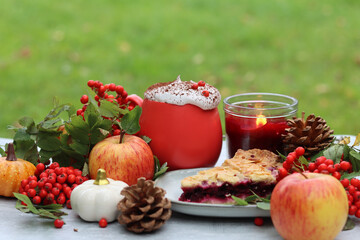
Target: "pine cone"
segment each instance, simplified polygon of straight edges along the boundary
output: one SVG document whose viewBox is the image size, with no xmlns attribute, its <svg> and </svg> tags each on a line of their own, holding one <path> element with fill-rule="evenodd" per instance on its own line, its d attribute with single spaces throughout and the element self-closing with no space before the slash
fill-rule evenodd
<svg viewBox="0 0 360 240">
<path fill-rule="evenodd" d="M 125 224 L 128 230 L 136 233 L 149 232 L 153 231 L 161 227 L 171 216 L 171 201 L 164 197 L 166 193 L 164 189 L 154 186 L 154 182 L 150 180 L 146 180 L 143 177 L 138 179 L 138 183 L 125 188 L 120 192 L 124 197 L 118 204 L 118 208 L 121 212 L 118 218 L 119 224 Z"/>
<path fill-rule="evenodd" d="M 302 118 L 298 118 L 294 117 L 288 120 L 287 123 L 289 127 L 285 130 L 286 132 L 283 136 L 284 149 L 286 153 L 294 151 L 297 147 L 301 146 L 305 148 L 305 152 L 304 156 L 308 157 L 324 149 L 330 145 L 334 138 L 335 137 L 331 135 L 335 132 L 327 126 L 326 121 L 320 117 L 315 117 L 314 113 L 307 117 L 304 122 L 304 111 L 302 114 Z"/>
</svg>

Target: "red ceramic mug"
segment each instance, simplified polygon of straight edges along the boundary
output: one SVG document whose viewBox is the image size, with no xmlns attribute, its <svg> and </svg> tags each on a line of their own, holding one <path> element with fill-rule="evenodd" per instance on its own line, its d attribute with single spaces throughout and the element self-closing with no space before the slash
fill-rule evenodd
<svg viewBox="0 0 360 240">
<path fill-rule="evenodd" d="M 142 104 L 142 114 L 140 120 L 141 129 L 139 134 L 145 135 L 151 138 L 150 146 L 155 156 L 157 156 L 161 164 L 167 162 L 170 170 L 203 167 L 209 167 L 215 165 L 219 157 L 222 145 L 222 129 L 219 114 L 217 107 L 209 110 L 204 110 L 197 106 L 191 104 L 179 105 L 150 100 L 145 98 Z"/>
<path fill-rule="evenodd" d="M 217 162 L 222 146 L 222 130 L 218 110 L 217 108 L 210 110 L 203 110 L 196 106 L 189 104 L 182 106 L 153 101 L 145 99 L 142 105 L 143 110 L 140 120 L 141 129 L 139 134 L 145 135 L 151 138 L 150 146 L 153 152 L 158 158 L 161 164 L 167 162 L 170 170 L 212 166 Z"/>
</svg>

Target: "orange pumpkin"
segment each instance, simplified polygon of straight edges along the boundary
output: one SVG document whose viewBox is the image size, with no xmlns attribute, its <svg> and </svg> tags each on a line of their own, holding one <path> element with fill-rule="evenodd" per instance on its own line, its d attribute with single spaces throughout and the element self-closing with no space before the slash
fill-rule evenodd
<svg viewBox="0 0 360 240">
<path fill-rule="evenodd" d="M 13 143 L 8 144 L 7 157 L 0 157 L 0 195 L 7 197 L 14 197 L 13 192 L 18 192 L 21 184 L 22 180 L 27 178 L 35 173 L 36 167 L 31 163 L 22 159 L 16 158 Z"/>
</svg>

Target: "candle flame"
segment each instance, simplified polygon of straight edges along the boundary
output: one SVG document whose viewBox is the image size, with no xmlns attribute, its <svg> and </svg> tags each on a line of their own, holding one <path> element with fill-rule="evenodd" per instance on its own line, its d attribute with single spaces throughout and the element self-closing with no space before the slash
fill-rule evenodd
<svg viewBox="0 0 360 240">
<path fill-rule="evenodd" d="M 257 115 L 256 124 L 257 128 L 258 127 L 264 126 L 267 122 L 267 121 L 264 115 Z"/>
</svg>

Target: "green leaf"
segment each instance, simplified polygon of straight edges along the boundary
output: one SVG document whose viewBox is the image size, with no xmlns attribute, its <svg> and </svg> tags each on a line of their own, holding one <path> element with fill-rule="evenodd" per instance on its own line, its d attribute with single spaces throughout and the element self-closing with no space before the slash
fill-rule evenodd
<svg viewBox="0 0 360 240">
<path fill-rule="evenodd" d="M 30 134 L 26 132 L 26 129 L 24 128 L 22 128 L 17 130 L 14 136 L 14 141 L 28 141 L 32 140 Z"/>
<path fill-rule="evenodd" d="M 80 143 L 76 141 L 73 141 L 69 146 L 76 152 L 82 155 L 87 155 L 89 152 L 89 145 Z"/>
<path fill-rule="evenodd" d="M 35 143 L 28 151 L 24 154 L 23 159 L 32 163 L 36 166 L 38 164 L 37 160 L 39 159 L 39 155 L 38 148 Z"/>
<path fill-rule="evenodd" d="M 112 126 L 112 121 L 111 121 L 107 119 L 102 119 L 98 124 L 98 128 L 105 129 L 103 130 L 110 131 Z"/>
<path fill-rule="evenodd" d="M 258 208 L 265 210 L 270 210 L 270 202 L 257 202 L 256 204 Z"/>
<path fill-rule="evenodd" d="M 41 162 L 44 163 L 51 158 L 61 153 L 61 152 L 60 148 L 58 151 L 47 151 L 43 149 L 41 149 L 39 153 L 39 154 L 41 158 Z"/>
<path fill-rule="evenodd" d="M 105 136 L 100 129 L 96 128 L 96 129 L 91 130 L 90 137 L 90 142 L 93 146 L 94 145 L 99 142 L 106 138 L 106 134 Z"/>
<path fill-rule="evenodd" d="M 231 196 L 232 198 L 235 202 L 234 206 L 235 205 L 245 206 L 248 205 L 248 202 L 243 199 L 239 198 L 235 196 Z"/>
<path fill-rule="evenodd" d="M 5 157 L 6 155 L 5 150 L 0 147 L 0 156 Z"/>
<path fill-rule="evenodd" d="M 59 139 L 58 140 L 59 133 L 54 134 L 46 132 L 40 131 L 38 135 L 38 142 L 37 140 L 38 147 L 44 150 L 49 151 L 55 151 L 59 150 L 61 143 Z"/>
<path fill-rule="evenodd" d="M 32 203 L 30 199 L 25 195 L 19 193 L 15 193 L 15 192 L 13 193 L 15 197 L 19 200 L 23 202 L 27 205 L 26 207 L 32 212 L 36 214 L 40 213 L 39 212 L 38 209 L 35 208 Z"/>
<path fill-rule="evenodd" d="M 27 160 L 25 159 L 28 158 L 24 156 L 28 156 L 28 153 L 29 151 L 32 152 L 32 150 L 34 147 L 34 146 L 36 147 L 34 140 L 33 141 L 30 137 L 26 139 L 27 140 L 16 138 L 17 139 L 16 141 L 14 137 L 14 144 L 16 148 L 15 147 L 16 156 L 19 158 Z"/>
<path fill-rule="evenodd" d="M 281 153 L 278 151 L 277 152 L 280 157 L 280 162 L 282 163 L 286 160 L 286 156 Z"/>
<path fill-rule="evenodd" d="M 101 101 L 101 106 L 100 104 L 99 110 L 101 115 L 106 117 L 113 118 L 118 117 L 120 115 L 120 111 L 121 109 L 115 104 L 105 100 L 106 101 Z"/>
<path fill-rule="evenodd" d="M 59 122 L 61 123 L 63 121 L 59 118 L 55 119 L 54 119 L 43 121 L 43 122 L 41 126 L 41 127 L 45 129 L 58 128 L 57 124 L 56 126 L 55 124 Z"/>
<path fill-rule="evenodd" d="M 354 172 L 360 171 L 360 153 L 356 151 L 353 149 L 352 149 L 349 154 L 349 159 L 352 165 L 353 171 L 356 171 Z"/>
<path fill-rule="evenodd" d="M 73 116 L 70 123 L 65 124 L 65 128 L 67 132 L 71 135 L 72 139 L 84 144 L 90 143 L 89 142 L 89 137 L 90 129 L 87 123 L 83 120 L 81 116 Z"/>
<path fill-rule="evenodd" d="M 300 156 L 298 160 L 300 163 L 305 165 L 308 166 L 309 162 L 307 160 L 304 156 Z"/>
<path fill-rule="evenodd" d="M 153 180 L 157 179 L 158 177 L 162 175 L 166 172 L 168 168 L 167 166 L 167 162 L 166 162 L 160 167 L 161 168 L 157 170 L 159 171 L 156 171 L 154 175 Z"/>
<path fill-rule="evenodd" d="M 146 136 L 141 136 L 141 137 L 148 145 L 150 143 L 152 139 Z"/>
<path fill-rule="evenodd" d="M 352 230 L 355 226 L 355 222 L 351 219 L 348 217 L 346 223 L 343 228 L 342 231 Z"/>
<path fill-rule="evenodd" d="M 245 201 L 249 203 L 250 202 L 254 202 L 259 198 L 255 195 L 251 195 L 247 197 L 246 196 Z"/>
<path fill-rule="evenodd" d="M 86 121 L 90 129 L 94 129 L 92 128 L 97 127 L 98 123 L 98 122 L 102 121 L 100 119 L 101 117 L 99 113 L 91 102 L 87 105 L 87 107 L 84 114 L 85 121 Z"/>
<path fill-rule="evenodd" d="M 328 159 L 332 159 L 334 162 L 334 164 L 340 162 L 342 155 L 344 151 L 344 145 L 338 144 L 334 144 L 336 145 L 333 145 L 328 148 L 323 152 L 324 156 Z"/>
<path fill-rule="evenodd" d="M 34 120 L 32 118 L 28 117 L 24 117 L 20 119 L 18 120 L 20 121 L 18 121 L 20 125 L 26 128 L 28 128 L 34 125 L 35 125 Z"/>
<path fill-rule="evenodd" d="M 344 178 L 351 180 L 353 178 L 360 176 L 360 171 L 355 171 L 357 172 L 348 173 L 344 172 L 341 176 L 341 179 L 339 180 L 346 179 Z"/>
<path fill-rule="evenodd" d="M 128 134 L 133 134 L 137 133 L 140 129 L 139 121 L 142 111 L 142 109 L 138 106 L 137 106 L 131 111 L 130 111 L 126 114 L 125 114 L 121 120 L 120 124 L 122 129 Z"/>
</svg>

